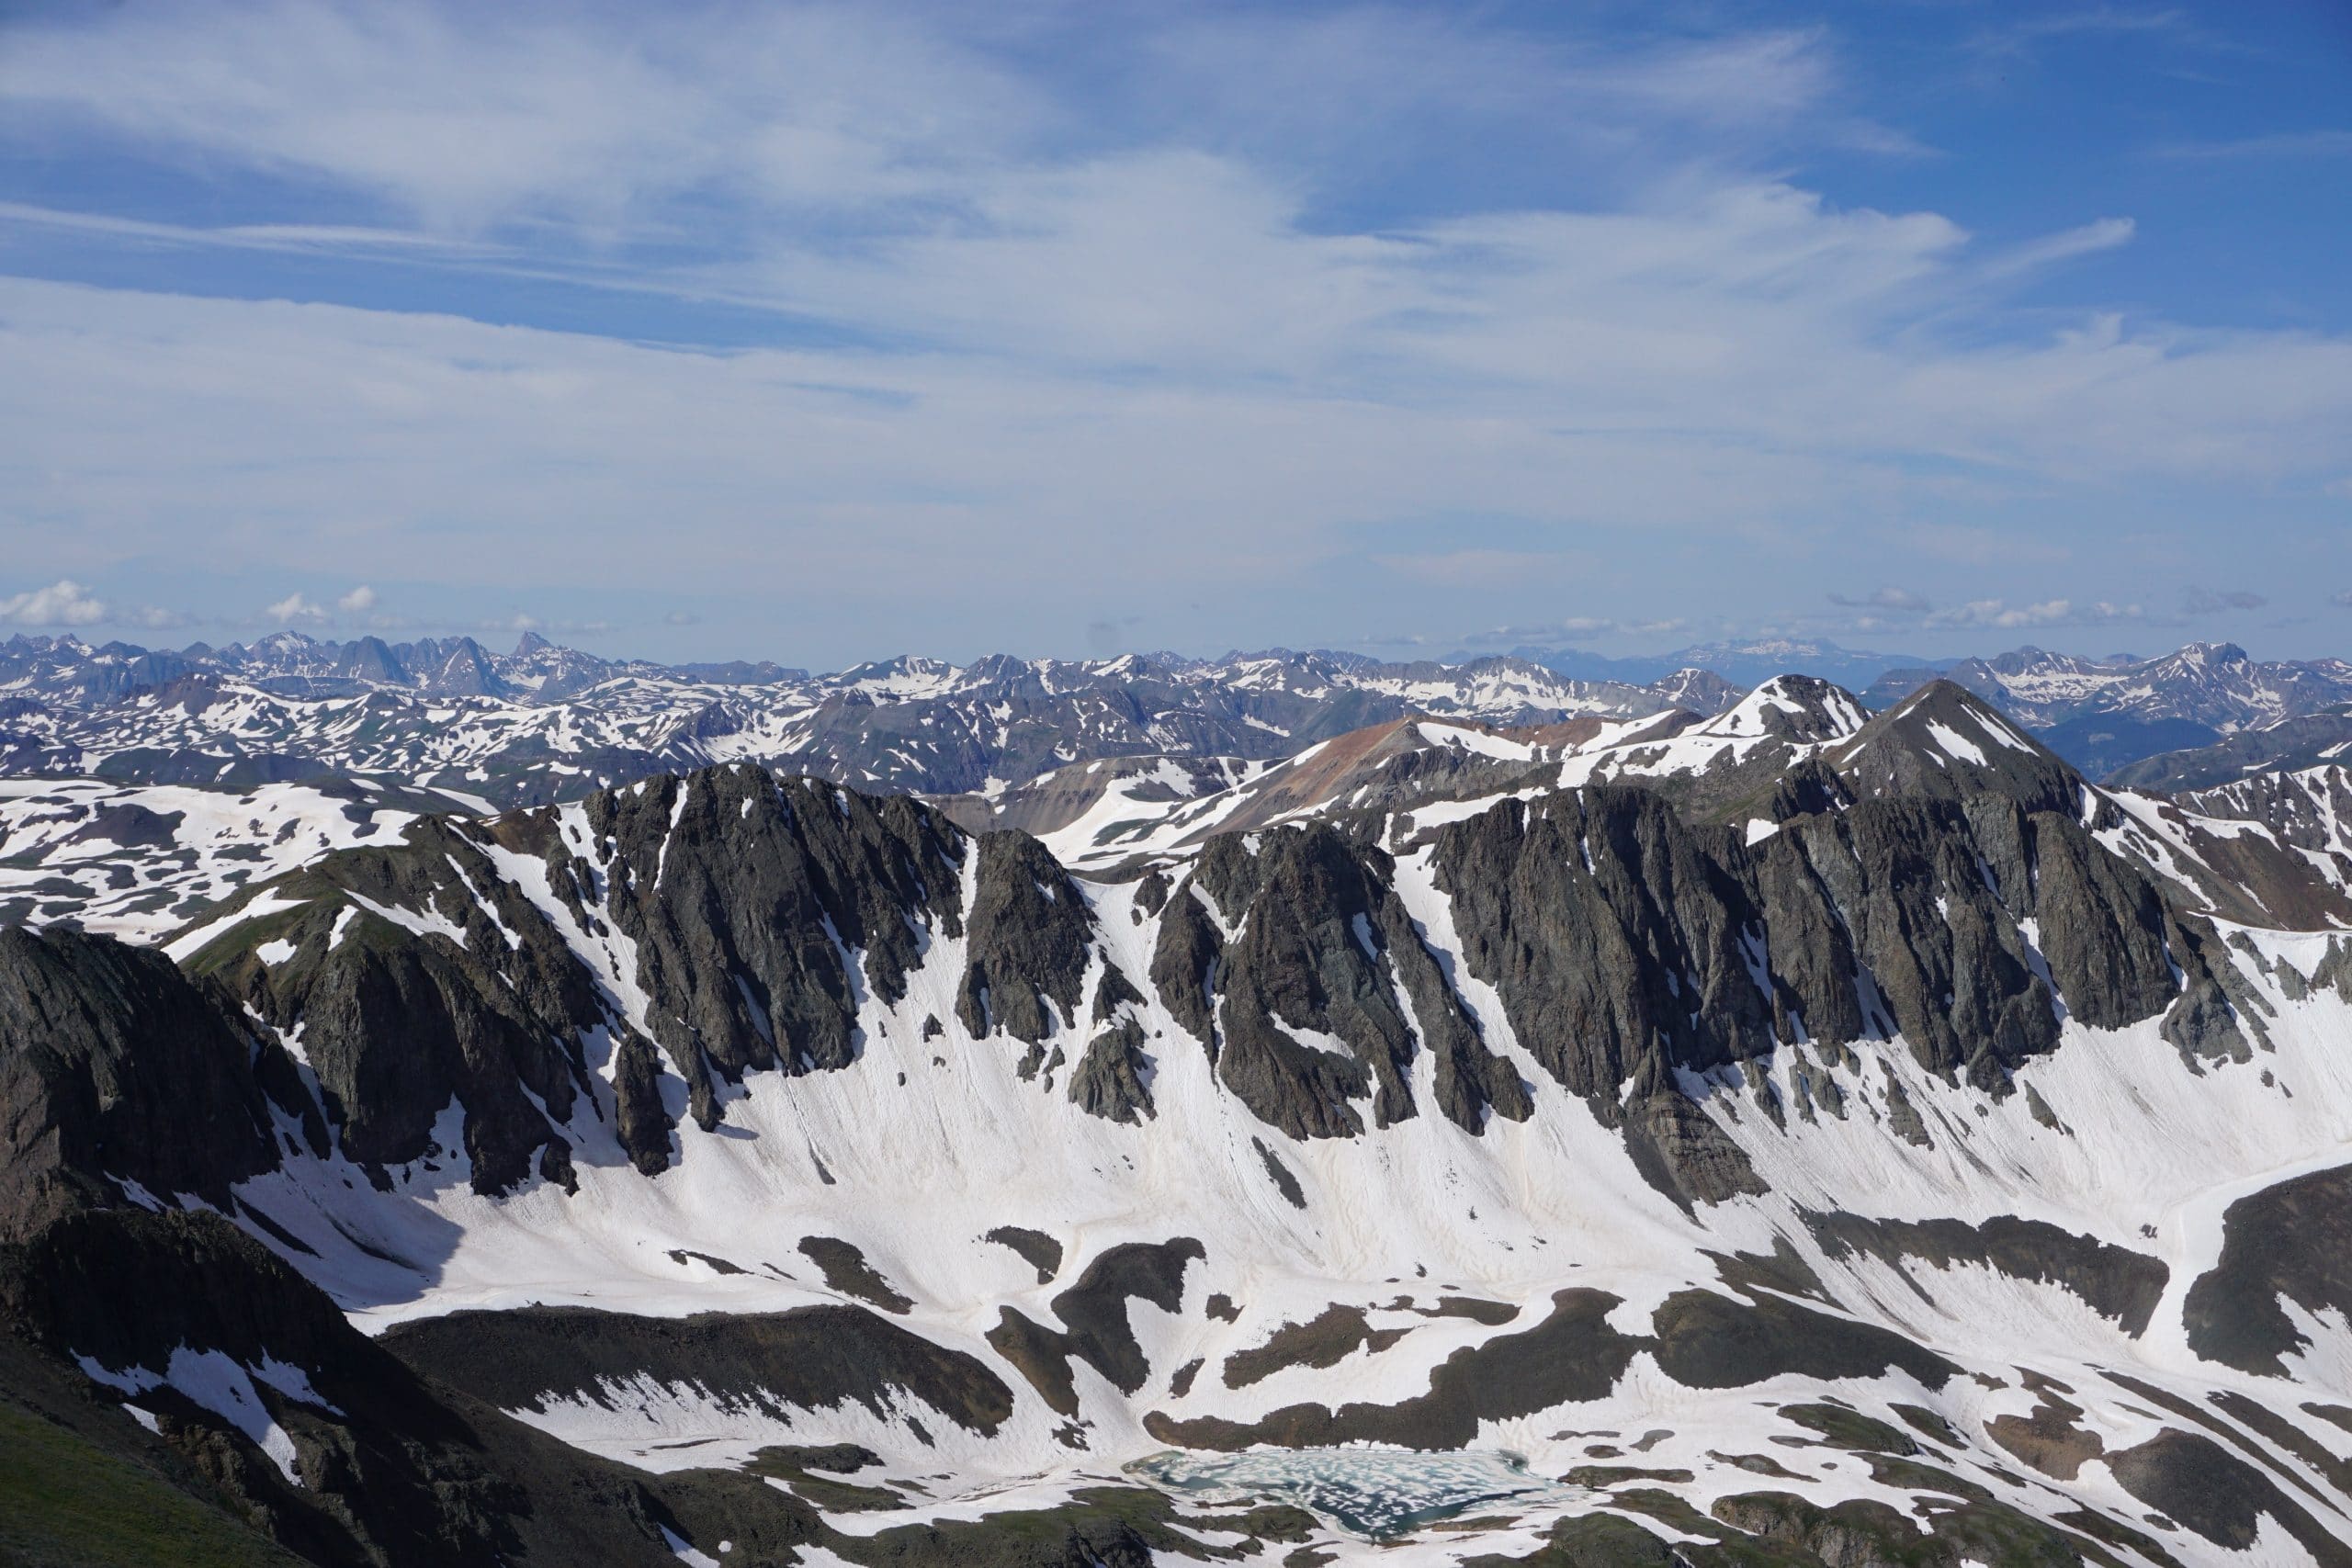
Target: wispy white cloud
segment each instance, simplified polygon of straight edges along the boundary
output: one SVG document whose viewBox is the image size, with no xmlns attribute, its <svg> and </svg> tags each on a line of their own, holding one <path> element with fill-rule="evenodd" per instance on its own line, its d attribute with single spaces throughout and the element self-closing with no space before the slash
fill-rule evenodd
<svg viewBox="0 0 2352 1568">
<path fill-rule="evenodd" d="M 1833 604 L 1846 608 L 1884 612 L 1901 615 L 1923 615 L 1934 607 L 1925 596 L 1908 589 L 1889 586 L 1880 588 L 1860 595 L 1849 595 L 1834 592 L 1827 596 Z"/>
<path fill-rule="evenodd" d="M 0 621 L 32 626 L 83 626 L 101 623 L 108 617 L 107 605 L 74 580 L 62 579 L 55 582 L 0 600 Z"/>
<path fill-rule="evenodd" d="M 364 614 L 376 608 L 379 597 L 371 586 L 363 584 L 352 588 L 337 599 L 337 609 L 347 615 Z"/>
<path fill-rule="evenodd" d="M 322 626 L 332 624 L 332 616 L 319 605 L 297 592 L 266 607 L 262 614 L 263 620 L 284 628 L 293 628 L 305 626 Z"/>
<path fill-rule="evenodd" d="M 1638 640 L 1648 640 L 1686 632 L 1690 623 L 1683 617 L 1666 617 L 1645 620 L 1628 620 L 1598 616 L 1571 616 L 1553 621 L 1495 626 L 1470 633 L 1459 640 L 1473 648 L 1541 647 L 1581 643 L 1619 637 Z"/>
<path fill-rule="evenodd" d="M 164 222 L 0 200 L 0 223 L 163 244 L 292 253 L 372 252 L 396 256 L 464 258 L 479 262 L 513 254 L 503 247 L 416 231 L 345 225 L 237 224 L 206 227 Z"/>
<path fill-rule="evenodd" d="M 1969 570 L 1939 596 L 2018 591 L 2018 564 L 2071 565 L 2063 537 L 1990 516 L 1987 498 L 2093 491 L 2120 498 L 2188 483 L 2318 488 L 2342 478 L 2342 431 L 2352 426 L 2352 343 L 2319 333 L 2211 331 L 2142 316 L 2022 317 L 2004 305 L 2007 281 L 2130 241 L 2131 220 L 2107 216 L 2002 250 L 1945 213 L 1844 208 L 1780 175 L 1792 149 L 1865 141 L 1833 37 L 1781 29 L 1679 42 L 1536 45 L 1435 11 L 1165 12 L 1087 88 L 1041 80 L 988 28 L 1066 26 L 1055 16 L 793 6 L 686 10 L 643 28 L 626 13 L 284 3 L 233 8 L 164 4 L 17 25 L 0 62 L 0 101 L 47 124 L 90 127 L 164 158 L 263 177 L 288 221 L 205 229 L 18 207 L 0 221 L 78 226 L 130 243 L 311 250 L 583 282 L 767 312 L 761 346 L 721 353 L 405 312 L 0 282 L 0 484 L 40 527 L 40 576 L 206 547 L 327 585 L 446 560 L 450 577 L 573 593 L 616 583 L 690 599 L 718 582 L 785 583 L 821 614 L 899 638 L 982 610 L 1020 618 L 1147 581 L 1217 601 L 1239 580 L 1288 604 L 1372 522 L 1477 512 L 1524 522 L 1511 546 L 1363 550 L 1455 616 L 1540 623 L 1560 596 L 1542 568 L 1632 537 L 1657 559 L 1758 539 L 1794 551 L 1821 520 L 1935 515 L 1890 544 Z M 1498 191 L 1397 221 L 1351 216 L 1343 197 L 1400 140 L 1489 162 L 1498 124 L 1617 175 L 1535 199 Z M 1606 632 L 1651 623 L 1689 592 L 1661 569 Z M 2012 615 L 2090 603 L 2038 576 Z M 2075 31 L 2129 26 L 2117 13 L 2075 13 Z"/>
<path fill-rule="evenodd" d="M 1926 626 L 1943 628 L 2016 630 L 2022 628 L 2095 626 L 2138 621 L 2146 617 L 2138 604 L 2117 604 L 2104 601 L 2085 603 L 2061 598 L 2013 606 L 2002 599 L 1982 599 L 1936 611 L 1926 617 Z"/>
<path fill-rule="evenodd" d="M 2129 218 L 2106 218 L 2021 244 L 1990 259 L 1983 269 L 1987 277 L 1996 279 L 2018 276 L 2082 256 L 2117 248 L 2132 242 L 2137 228 Z"/>
<path fill-rule="evenodd" d="M 2245 590 L 2216 590 L 2201 587 L 2190 587 L 2183 591 L 2181 604 L 2182 615 L 2193 616 L 2202 616 L 2235 611 L 2242 612 L 2258 609 L 2270 603 L 2267 595 Z"/>
<path fill-rule="evenodd" d="M 2188 14 L 2178 7 L 2098 5 L 2067 7 L 2047 6 L 2028 8 L 1975 35 L 1972 46 L 1976 51 L 1990 56 L 2017 58 L 2030 55 L 2053 41 L 2071 38 L 2145 35 L 2197 36 Z"/>
</svg>

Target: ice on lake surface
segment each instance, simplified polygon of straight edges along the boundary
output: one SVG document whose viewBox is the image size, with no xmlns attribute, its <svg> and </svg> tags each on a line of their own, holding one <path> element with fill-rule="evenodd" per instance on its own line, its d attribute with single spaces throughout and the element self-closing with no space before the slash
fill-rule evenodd
<svg viewBox="0 0 2352 1568">
<path fill-rule="evenodd" d="M 1257 1450 L 1236 1453 L 1167 1452 L 1135 1461 L 1127 1470 L 1165 1489 L 1205 1501 L 1276 1501 L 1300 1506 L 1329 1524 L 1358 1535 L 1380 1540 L 1461 1514 L 1476 1506 L 1506 1501 L 1570 1501 L 1586 1494 L 1531 1473 L 1521 1457 L 1498 1450 L 1439 1452 L 1366 1447 L 1298 1450 Z"/>
</svg>

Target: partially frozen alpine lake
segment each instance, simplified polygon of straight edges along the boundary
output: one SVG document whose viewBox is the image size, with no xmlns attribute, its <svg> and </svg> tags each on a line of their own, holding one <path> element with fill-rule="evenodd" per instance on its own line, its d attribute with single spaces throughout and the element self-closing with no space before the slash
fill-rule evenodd
<svg viewBox="0 0 2352 1568">
<path fill-rule="evenodd" d="M 1330 1526 L 1373 1540 L 1392 1538 L 1493 1502 L 1571 1502 L 1585 1493 L 1533 1475 L 1521 1456 L 1500 1450 L 1430 1451 L 1354 1446 L 1300 1450 L 1261 1449 L 1232 1454 L 1168 1451 L 1136 1461 L 1126 1470 L 1161 1488 L 1202 1501 L 1278 1502 L 1303 1507 Z"/>
</svg>

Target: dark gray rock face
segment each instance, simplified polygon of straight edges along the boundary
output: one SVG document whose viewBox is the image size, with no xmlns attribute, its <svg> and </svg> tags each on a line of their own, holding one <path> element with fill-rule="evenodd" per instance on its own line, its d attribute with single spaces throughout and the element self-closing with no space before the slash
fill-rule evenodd
<svg viewBox="0 0 2352 1568">
<path fill-rule="evenodd" d="M 1364 1120 L 1351 1102 L 1371 1096 L 1374 1125 L 1385 1126 L 1416 1113 L 1407 1077 L 1415 1040 L 1367 938 L 1370 897 L 1363 870 L 1347 844 L 1327 827 L 1265 834 L 1255 841 L 1227 835 L 1210 843 L 1195 874 L 1223 911 L 1240 924 L 1240 937 L 1226 950 L 1218 978 L 1222 1045 L 1216 1066 L 1220 1081 L 1259 1117 L 1298 1136 L 1347 1136 L 1363 1131 Z M 1303 1043 L 1282 1026 L 1334 1036 L 1346 1053 Z"/>
<path fill-rule="evenodd" d="M 1082 1360 L 1126 1393 L 1140 1390 L 1152 1371 L 1129 1325 L 1126 1301 L 1140 1298 L 1168 1313 L 1176 1311 L 1182 1300 L 1183 1277 L 1189 1264 L 1206 1256 L 1200 1241 L 1181 1236 L 1159 1244 L 1132 1243 L 1112 1247 L 1090 1263 L 1074 1284 L 1053 1298 L 1053 1310 L 1066 1327 L 1053 1330 L 1009 1306 L 1001 1309 L 1000 1324 L 986 1335 L 989 1344 L 1024 1375 L 1053 1411 L 1075 1417 L 1080 1408 L 1069 1361 Z"/>
<path fill-rule="evenodd" d="M 1153 1104 L 1145 1078 L 1149 1066 L 1143 1027 L 1131 1017 L 1125 1017 L 1096 1034 L 1080 1058 L 1069 1082 L 1069 1099 L 1087 1113 L 1131 1125 L 1153 1116 Z"/>
<path fill-rule="evenodd" d="M 1441 1111 L 1473 1132 L 1482 1127 L 1487 1111 L 1522 1120 L 1531 1111 L 1525 1090 L 1507 1061 L 1490 1052 L 1391 886 L 1394 867 L 1381 852 L 1353 843 L 1328 825 L 1314 825 L 1213 839 L 1165 913 L 1151 978 L 1171 1013 L 1209 1043 L 1219 1080 L 1259 1117 L 1295 1137 L 1348 1136 L 1366 1125 L 1358 1102 L 1369 1099 L 1373 1125 L 1385 1126 L 1419 1113 L 1408 1081 L 1412 1055 L 1424 1044 L 1433 1052 Z M 1239 933 L 1229 945 L 1198 898 L 1204 896 Z M 1329 1035 L 1344 1051 L 1305 1043 L 1293 1031 Z"/>
<path fill-rule="evenodd" d="M 2282 1297 L 2312 1314 L 2352 1312 L 2352 1165 L 2290 1179 L 2236 1201 L 2225 1211 L 2222 1249 L 2214 1268 L 2191 1284 L 2183 1309 L 2189 1348 L 2201 1357 L 2262 1376 L 2287 1376 L 2283 1357 L 2306 1348 L 2308 1341 L 2280 1304 Z"/>
<path fill-rule="evenodd" d="M 1637 789 L 1595 789 L 1525 803 L 1510 801 L 1444 830 L 1437 845 L 1438 886 L 1450 896 L 1469 972 L 1498 987 L 1518 1042 L 1575 1094 L 1614 1100 L 1629 1078 L 1644 1092 L 1672 1089 L 1671 1066 L 1702 1069 L 1765 1054 L 1773 1047 L 1771 1003 L 1752 975 L 1742 938 L 1759 926 L 1753 906 L 1729 866 L 1734 840 L 1713 831 L 1714 855 L 1658 795 Z"/>
<path fill-rule="evenodd" d="M 1700 1072 L 1752 1058 L 1804 1037 L 1830 1047 L 1899 1030 L 1927 1069 L 2002 1093 L 2015 1067 L 2057 1043 L 2061 1006 L 2093 1025 L 2117 1027 L 2181 1007 L 2173 965 L 2223 1001 L 2222 1021 L 2199 1018 L 2208 1035 L 2256 1002 L 2196 920 L 2174 916 L 2146 874 L 2106 851 L 2071 815 L 2030 810 L 2009 795 L 1865 798 L 1844 811 L 1793 818 L 1756 845 L 1686 821 L 1643 790 L 1598 788 L 1498 807 L 1447 828 L 1437 842 L 1439 886 L 1451 895 L 1470 974 L 1496 985 L 1517 1037 L 1570 1091 L 1614 1104 L 1623 1085 L 1645 1094 L 1675 1087 L 1674 1068 Z"/>
<path fill-rule="evenodd" d="M 808 780 L 780 781 L 762 770 L 731 766 L 594 795 L 585 806 L 591 833 L 613 847 L 606 884 L 614 925 L 634 942 L 653 1036 L 693 1094 L 694 1114 L 706 1128 L 715 1124 L 714 1077 L 733 1083 L 753 1068 L 798 1073 L 845 1066 L 855 1057 L 857 998 L 863 987 L 895 1003 L 932 934 L 960 936 L 960 835 L 932 811 L 905 797 L 878 800 Z"/>
<path fill-rule="evenodd" d="M 254 1371 L 273 1364 L 300 1373 L 309 1396 L 286 1393 L 283 1378 L 253 1377 L 253 1395 L 291 1444 L 292 1482 L 226 1420 L 166 1386 L 136 1396 L 158 1421 L 161 1443 L 201 1479 L 203 1502 L 227 1509 L 305 1561 L 406 1568 L 495 1568 L 499 1564 L 599 1562 L 642 1568 L 675 1562 L 661 1532 L 721 1500 L 741 1521 L 732 1537 L 785 1543 L 815 1540 L 823 1529 L 808 1506 L 750 1478 L 693 1472 L 655 1478 L 570 1448 L 464 1394 L 431 1382 L 350 1325 L 324 1294 L 218 1214 L 119 1212 L 73 1214 L 23 1243 L 0 1247 L 0 1335 L 18 1339 L 73 1378 L 80 1357 L 111 1372 L 161 1371 L 179 1349 L 213 1353 Z"/>
<path fill-rule="evenodd" d="M 1588 1288 L 1555 1292 L 1551 1314 L 1532 1327 L 1456 1350 L 1431 1371 L 1427 1392 L 1391 1404 L 1290 1404 L 1248 1425 L 1215 1416 L 1180 1421 L 1156 1411 L 1144 1417 L 1145 1429 L 1162 1441 L 1227 1452 L 1262 1443 L 1286 1447 L 1317 1447 L 1363 1441 L 1430 1449 L 1457 1449 L 1475 1441 L 1481 1424 L 1527 1416 L 1563 1403 L 1604 1398 L 1637 1353 L 1648 1351 L 1668 1376 L 1689 1387 L 1742 1387 L 1789 1373 L 1822 1378 L 1863 1377 L 1898 1367 L 1929 1387 L 1940 1387 L 1958 1371 L 1942 1359 L 1887 1331 L 1816 1312 L 1768 1294 L 1751 1303 L 1697 1289 L 1677 1292 L 1657 1307 L 1650 1335 L 1625 1334 L 1607 1321 L 1621 1298 Z"/>
<path fill-rule="evenodd" d="M 858 1404 L 880 1419 L 892 1419 L 894 1395 L 910 1396 L 967 1431 L 990 1435 L 1012 1414 L 1012 1391 L 978 1358 L 942 1347 L 863 1306 L 810 1306 L 779 1313 L 707 1313 L 682 1318 L 655 1318 L 574 1307 L 460 1313 L 404 1325 L 384 1337 L 384 1348 L 413 1367 L 506 1409 L 543 1409 L 554 1399 L 581 1399 L 610 1405 L 614 1388 L 643 1379 L 665 1386 L 698 1388 L 714 1400 L 788 1418 L 796 1410 Z"/>
<path fill-rule="evenodd" d="M 1008 1247 L 1036 1269 L 1038 1284 L 1049 1283 L 1059 1271 L 1064 1254 L 1061 1243 L 1045 1233 L 1023 1226 L 1002 1225 L 991 1229 L 981 1239 Z"/>
<path fill-rule="evenodd" d="M 975 1037 L 984 1037 L 999 1029 L 1035 1045 L 1067 1022 L 1075 1022 L 1093 935 L 1091 916 L 1084 897 L 1069 875 L 1036 840 L 1024 833 L 1011 830 L 984 834 L 975 840 L 977 878 L 970 914 L 967 969 L 958 991 L 957 1015 Z"/>
<path fill-rule="evenodd" d="M 570 1147 L 553 1124 L 566 1121 L 589 1081 L 580 1037 L 608 1018 L 594 980 L 544 915 L 498 873 L 481 841 L 449 820 L 425 819 L 401 848 L 356 850 L 322 862 L 291 885 L 311 900 L 300 909 L 243 925 L 192 957 L 191 968 L 216 976 L 275 1027 L 299 1033 L 345 1154 L 378 1168 L 460 1152 L 435 1147 L 435 1122 L 453 1103 L 463 1109 L 461 1140 L 478 1191 L 508 1191 L 541 1167 L 565 1168 Z M 374 910 L 413 911 L 446 929 L 419 932 Z M 262 962 L 256 950 L 266 936 L 291 945 L 294 953 L 275 965 Z M 510 839 L 528 829 L 527 821 L 501 824 Z"/>
<path fill-rule="evenodd" d="M 961 935 L 963 837 L 934 813 L 906 798 L 880 800 L 745 768 L 723 768 L 594 795 L 570 829 L 551 811 L 519 812 L 485 823 L 428 818 L 401 845 L 332 855 L 283 886 L 303 907 L 241 925 L 193 958 L 279 1029 L 299 1030 L 346 1154 L 377 1169 L 435 1156 L 435 1122 L 456 1103 L 477 1190 L 505 1192 L 536 1174 L 568 1183 L 571 1149 L 560 1129 L 582 1104 L 603 1116 L 585 1049 L 600 1033 L 610 1052 L 615 1127 L 634 1165 L 648 1175 L 668 1166 L 673 1125 L 660 1087 L 666 1067 L 685 1083 L 689 1111 L 707 1130 L 720 1118 L 721 1087 L 755 1069 L 796 1073 L 847 1066 L 858 1052 L 857 1011 L 866 990 L 895 1002 L 933 937 Z M 558 926 L 560 917 L 635 964 L 619 977 L 645 993 L 648 1041 Z M 543 909 L 499 871 L 492 851 L 538 861 L 560 909 Z M 293 957 L 266 964 L 255 950 L 273 939 L 293 946 Z"/>
<path fill-rule="evenodd" d="M 956 1009 L 966 1028 L 1025 1043 L 1023 1072 L 1091 1113 L 1134 1126 L 1150 1116 L 1156 1054 L 1133 982 L 1108 961 L 1087 894 L 1032 837 L 1011 831 L 970 839 L 926 807 L 730 766 L 596 795 L 574 816 L 523 811 L 486 823 L 428 818 L 399 846 L 341 852 L 282 885 L 302 906 L 238 926 L 192 960 L 277 1029 L 300 1032 L 335 1136 L 351 1157 L 379 1171 L 454 1154 L 440 1119 L 454 1104 L 475 1187 L 502 1193 L 537 1177 L 570 1185 L 574 1154 L 562 1129 L 584 1108 L 611 1121 L 632 1163 L 650 1174 L 670 1162 L 676 1077 L 697 1123 L 708 1130 L 746 1072 L 840 1069 L 856 1060 L 865 994 L 894 1002 L 935 939 L 968 937 Z M 1518 1040 L 1555 1079 L 1622 1126 L 1652 1180 L 1684 1203 L 1723 1201 L 1755 1184 L 1736 1147 L 1683 1100 L 1688 1080 L 1809 1042 L 1795 1114 L 1841 1113 L 1845 1044 L 1901 1031 L 1929 1071 L 2002 1094 L 2018 1065 L 2054 1045 L 2063 1016 L 2106 1027 L 2156 1016 L 2190 1060 L 2244 1056 L 2260 1043 L 2264 1002 L 2206 921 L 2174 912 L 2154 883 L 2043 799 L 2038 756 L 1993 738 L 1982 713 L 1936 708 L 1930 691 L 1906 710 L 1926 740 L 1951 749 L 1960 723 L 2022 756 L 2024 773 L 1981 793 L 1839 796 L 1837 773 L 1797 781 L 1766 837 L 1691 820 L 1657 791 L 1608 786 L 1513 801 L 1432 830 L 1429 842 L 1471 976 L 1496 986 Z M 1430 1052 L 1437 1111 L 1468 1130 L 1532 1112 L 1529 1085 L 1488 1043 L 1396 890 L 1386 852 L 1329 824 L 1216 837 L 1161 902 L 1149 982 L 1178 1024 L 1201 1040 L 1219 1083 L 1267 1123 L 1296 1137 L 1347 1136 L 1417 1116 L 1414 1055 Z M 509 855 L 545 867 L 546 908 L 500 870 Z M 603 981 L 575 945 L 584 940 L 634 970 Z M 610 986 L 643 991 L 644 1039 Z M 610 1052 L 607 1089 L 590 1052 Z"/>
<path fill-rule="evenodd" d="M 1719 1203 L 1739 1195 L 1755 1195 L 1770 1190 L 1741 1149 L 1696 1102 L 1677 1090 L 1662 1090 L 1635 1098 L 1622 1110 L 1621 1131 L 1636 1168 L 1652 1187 L 1668 1195 L 1688 1213 L 1700 1203 Z"/>
<path fill-rule="evenodd" d="M 673 1126 L 662 1100 L 659 1085 L 661 1068 L 656 1049 L 640 1036 L 632 1035 L 623 1040 L 615 1055 L 616 1132 L 634 1168 L 649 1177 L 668 1168 L 671 1160 Z"/>
<path fill-rule="evenodd" d="M 1202 902 L 1193 879 L 1188 877 L 1169 898 L 1163 909 L 1149 976 L 1155 993 L 1177 1021 L 1204 1045 L 1213 1065 L 1221 1046 L 1214 1014 L 1217 968 L 1226 946 L 1222 932 Z"/>
<path fill-rule="evenodd" d="M 1962 1070 L 1979 1089 L 2005 1088 L 2007 1071 L 2057 1043 L 2059 1026 L 2052 987 L 2036 972 L 2017 921 L 2030 915 L 2030 876 L 2015 870 L 2007 885 L 2017 908 L 2004 901 L 1997 870 L 1988 878 L 1970 815 L 1956 804 L 1899 799 L 1864 801 L 1836 818 L 1810 819 L 1794 829 L 1849 931 L 1856 958 L 1871 976 L 1890 1024 L 1907 1037 L 1922 1066 L 1942 1075 Z M 2006 813 L 1992 816 L 2005 830 L 2015 824 Z M 1996 852 L 2007 843 L 1997 831 L 1987 838 Z"/>
<path fill-rule="evenodd" d="M 2040 946 L 2053 983 L 2074 1016 L 2091 1027 L 2114 1028 L 2151 1016 L 2171 1005 L 2176 988 L 2167 955 L 2168 915 L 2156 887 L 2096 843 L 2068 817 L 2036 816 L 2023 826 L 2030 836 L 2030 860 L 2010 873 L 2012 884 L 2022 870 L 2039 924 Z M 1972 814 L 1972 818 L 1994 817 L 1990 811 Z"/>
<path fill-rule="evenodd" d="M 2230 1551 L 2244 1551 L 2256 1544 L 2267 1514 L 2325 1568 L 2352 1568 L 2352 1548 L 2257 1468 L 2204 1435 L 2168 1427 L 2144 1443 L 2109 1454 L 2107 1461 L 2118 1484 L 2141 1502 L 2207 1540 Z"/>
<path fill-rule="evenodd" d="M 119 1182 L 135 1182 L 164 1203 L 185 1192 L 226 1205 L 230 1184 L 273 1168 L 279 1157 L 262 1078 L 268 1076 L 295 1114 L 306 1104 L 289 1063 L 273 1048 L 257 1055 L 232 1004 L 218 991 L 191 982 L 160 953 L 62 930 L 45 933 L 0 928 L 0 1240 L 20 1238 L 68 1213 L 119 1201 Z"/>
<path fill-rule="evenodd" d="M 2145 1331 L 2170 1274 L 2162 1260 L 2086 1236 L 2070 1234 L 2046 1223 L 2002 1215 L 1978 1225 L 1950 1219 L 1917 1222 L 1893 1221 L 1837 1213 L 1806 1214 L 1806 1224 L 1830 1258 L 1859 1252 L 1877 1258 L 1901 1272 L 1924 1299 L 1934 1299 L 1937 1273 L 1962 1260 L 1984 1266 L 2009 1277 L 2062 1285 L 2134 1337 Z"/>
<path fill-rule="evenodd" d="M 2083 780 L 2073 767 L 2023 733 L 1983 700 L 1951 682 L 1937 679 L 1893 705 L 1828 753 L 1828 759 L 1856 797 L 1895 795 L 1919 799 L 1956 799 L 1987 793 L 2003 795 L 2029 811 L 2071 813 L 2080 808 Z"/>
</svg>

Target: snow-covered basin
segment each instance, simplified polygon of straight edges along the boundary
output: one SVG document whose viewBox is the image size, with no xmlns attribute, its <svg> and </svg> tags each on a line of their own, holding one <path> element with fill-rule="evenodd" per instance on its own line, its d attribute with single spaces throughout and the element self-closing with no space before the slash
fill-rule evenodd
<svg viewBox="0 0 2352 1568">
<path fill-rule="evenodd" d="M 1523 1458 L 1498 1449 L 1437 1452 L 1367 1445 L 1302 1449 L 1259 1448 L 1230 1454 L 1169 1450 L 1128 1464 L 1128 1472 L 1168 1491 L 1206 1502 L 1284 1502 L 1306 1509 L 1332 1527 L 1369 1540 L 1385 1540 L 1455 1516 L 1479 1506 L 1505 1501 L 1566 1503 L 1589 1495 L 1584 1490 L 1548 1481 L 1531 1472 Z"/>
</svg>

